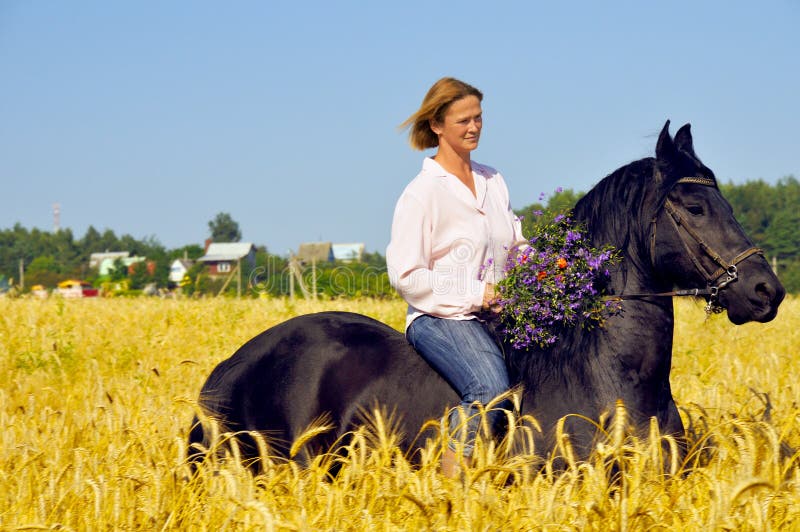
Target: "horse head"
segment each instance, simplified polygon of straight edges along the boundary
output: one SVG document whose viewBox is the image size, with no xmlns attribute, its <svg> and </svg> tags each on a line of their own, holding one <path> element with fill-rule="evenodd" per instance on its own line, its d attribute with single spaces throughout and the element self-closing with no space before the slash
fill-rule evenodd
<svg viewBox="0 0 800 532">
<path fill-rule="evenodd" d="M 702 163 L 695 153 L 689 123 L 680 128 L 673 139 L 669 133 L 669 120 L 659 134 L 654 172 L 659 207 L 652 217 L 648 240 L 652 267 L 661 284 L 677 289 L 696 289 L 710 300 L 710 308 L 725 309 L 731 322 L 739 324 L 751 321 L 768 322 L 776 316 L 778 307 L 786 293 L 760 249 L 755 247 L 733 215 L 732 209 L 719 190 L 714 173 Z"/>
</svg>

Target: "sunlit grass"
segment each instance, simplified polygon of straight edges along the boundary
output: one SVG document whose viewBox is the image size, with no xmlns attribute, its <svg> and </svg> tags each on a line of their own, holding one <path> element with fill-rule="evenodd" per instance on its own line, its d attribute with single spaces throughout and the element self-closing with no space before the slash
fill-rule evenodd
<svg viewBox="0 0 800 532">
<path fill-rule="evenodd" d="M 412 467 L 394 443 L 390 420 L 374 412 L 371 423 L 355 432 L 337 478 L 324 480 L 332 456 L 319 456 L 310 468 L 265 456 L 267 467 L 257 478 L 233 461 L 210 461 L 192 479 L 185 464 L 186 436 L 199 389 L 212 368 L 257 332 L 295 315 L 327 309 L 359 311 L 402 329 L 405 307 L 401 301 L 287 302 L 283 300 L 155 300 L 151 299 L 48 301 L 0 299 L 0 530 L 59 528 L 76 530 L 175 529 L 210 530 L 239 529 L 407 530 L 566 529 L 800 529 L 799 454 L 800 384 L 798 299 L 787 299 L 774 322 L 733 327 L 723 315 L 706 318 L 701 306 L 687 301 L 676 301 L 676 334 L 671 385 L 690 431 L 694 451 L 690 474 L 664 475 L 657 427 L 651 427 L 652 438 L 639 441 L 615 426 L 589 463 L 575 462 L 563 472 L 529 467 L 532 456 L 502 457 L 491 445 L 478 447 L 475 466 L 461 482 L 444 479 L 437 470 L 442 441 L 432 441 L 422 451 L 421 465 Z M 523 443 L 534 422 L 530 419 L 513 436 Z"/>
</svg>

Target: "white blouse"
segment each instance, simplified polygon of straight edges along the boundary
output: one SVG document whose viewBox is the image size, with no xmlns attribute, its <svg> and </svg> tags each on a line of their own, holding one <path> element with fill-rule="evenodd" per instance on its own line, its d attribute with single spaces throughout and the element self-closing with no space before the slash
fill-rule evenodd
<svg viewBox="0 0 800 532">
<path fill-rule="evenodd" d="M 388 273 L 391 284 L 409 304 L 406 320 L 406 327 L 417 317 L 424 314 L 453 319 L 474 319 L 473 313 L 481 308 L 486 283 L 495 283 L 501 278 L 510 247 L 523 239 L 520 221 L 512 211 L 506 185 L 500 173 L 494 168 L 471 162 L 476 196 L 454 175 L 447 172 L 432 158 L 427 157 L 419 174 L 410 182 L 401 195 L 395 208 L 390 241 L 386 253 Z"/>
</svg>

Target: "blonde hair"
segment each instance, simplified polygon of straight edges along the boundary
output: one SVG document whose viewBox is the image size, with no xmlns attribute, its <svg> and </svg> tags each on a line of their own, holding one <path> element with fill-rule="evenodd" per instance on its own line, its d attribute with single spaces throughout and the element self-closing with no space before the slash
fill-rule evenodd
<svg viewBox="0 0 800 532">
<path fill-rule="evenodd" d="M 439 146 L 438 136 L 431 128 L 431 122 L 442 123 L 451 104 L 456 101 L 468 96 L 475 96 L 482 102 L 483 94 L 478 89 L 460 80 L 450 77 L 445 77 L 440 79 L 431 86 L 418 110 L 399 126 L 402 130 L 410 126 L 409 141 L 413 148 L 420 150 Z"/>
</svg>

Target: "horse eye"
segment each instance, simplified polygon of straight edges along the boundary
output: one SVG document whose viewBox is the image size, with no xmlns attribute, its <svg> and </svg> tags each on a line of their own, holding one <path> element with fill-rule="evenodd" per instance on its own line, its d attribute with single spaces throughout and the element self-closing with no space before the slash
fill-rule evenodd
<svg viewBox="0 0 800 532">
<path fill-rule="evenodd" d="M 690 214 L 694 216 L 698 216 L 703 215 L 704 212 L 702 206 L 697 204 L 687 205 L 687 209 Z"/>
</svg>

